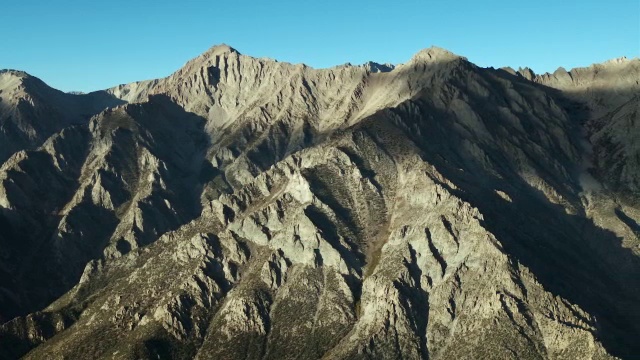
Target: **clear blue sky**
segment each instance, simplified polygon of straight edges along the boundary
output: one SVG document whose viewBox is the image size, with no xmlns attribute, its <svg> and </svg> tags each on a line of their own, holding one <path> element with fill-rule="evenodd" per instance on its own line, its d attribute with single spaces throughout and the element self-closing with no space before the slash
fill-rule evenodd
<svg viewBox="0 0 640 360">
<path fill-rule="evenodd" d="M 250 1 L 244 0 L 210 1 L 118 0 L 2 0 L 0 7 L 0 67 L 25 70 L 61 90 L 91 91 L 133 81 L 166 76 L 214 44 L 227 43 L 245 54 L 258 57 L 264 56 L 295 63 L 302 62 L 314 67 L 327 67 L 347 62 L 360 63 L 368 61 L 399 63 L 407 61 L 417 50 L 434 45 L 446 48 L 481 66 L 529 66 L 537 72 L 552 71 L 559 66 L 569 68 L 587 65 L 620 56 L 635 57 L 640 55 L 640 0 L 578 1 L 574 0 L 490 1 L 424 1 L 274 0 Z"/>
</svg>

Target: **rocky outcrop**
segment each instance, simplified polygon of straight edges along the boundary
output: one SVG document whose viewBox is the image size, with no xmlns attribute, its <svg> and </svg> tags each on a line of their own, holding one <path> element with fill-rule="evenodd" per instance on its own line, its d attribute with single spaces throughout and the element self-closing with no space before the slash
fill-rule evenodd
<svg viewBox="0 0 640 360">
<path fill-rule="evenodd" d="M 520 72 L 479 68 L 447 50 L 432 48 L 420 52 L 404 65 L 393 66 L 374 64 L 317 69 L 246 56 L 227 46 L 218 45 L 167 78 L 119 86 L 107 92 L 128 103 L 103 111 L 83 124 L 65 127 L 36 149 L 16 152 L 0 168 L 0 227 L 9 229 L 0 238 L 10 255 L 0 259 L 0 270 L 16 281 L 0 283 L 4 324 L 0 326 L 0 351 L 6 358 L 131 358 L 326 359 L 405 358 L 587 359 L 630 358 L 638 351 L 636 340 L 640 330 L 637 206 L 621 202 L 602 179 L 607 175 L 630 189 L 638 165 L 600 146 L 605 131 L 630 148 L 634 142 L 620 129 L 633 127 L 638 114 L 628 102 L 609 110 L 607 117 L 589 120 L 599 110 L 567 91 L 560 72 L 553 79 Z M 609 80 L 610 87 L 625 86 L 626 76 Z"/>
</svg>

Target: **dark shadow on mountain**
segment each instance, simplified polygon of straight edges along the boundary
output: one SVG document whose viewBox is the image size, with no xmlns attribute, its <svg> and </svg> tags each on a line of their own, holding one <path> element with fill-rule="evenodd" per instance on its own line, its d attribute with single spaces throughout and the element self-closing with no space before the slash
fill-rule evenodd
<svg viewBox="0 0 640 360">
<path fill-rule="evenodd" d="M 614 114 L 625 105 L 632 109 L 634 101 L 637 109 L 640 98 L 636 89 L 632 88 L 591 88 L 587 90 L 577 90 L 563 91 L 538 83 L 530 81 L 521 76 L 514 75 L 504 70 L 484 69 L 488 72 L 507 81 L 537 88 L 550 95 L 563 109 L 570 116 L 576 129 L 570 134 L 577 143 L 583 140 L 588 140 L 599 132 L 611 121 Z M 640 194 L 637 181 L 640 181 L 640 166 L 634 166 L 640 154 L 638 150 L 627 148 L 622 144 L 618 142 L 617 135 L 599 133 L 597 143 L 590 143 L 593 154 L 591 158 L 594 168 L 589 171 L 614 194 L 617 201 L 633 206 L 640 206 Z M 636 180 L 636 185 L 621 182 L 623 170 L 631 171 Z M 599 108 L 594 113 L 584 99 L 594 100 Z M 604 157 L 609 159 L 611 163 L 603 163 L 596 161 L 595 157 Z M 619 77 L 630 76 L 622 72 L 625 68 L 616 69 Z M 635 122 L 637 128 L 637 121 L 630 121 L 629 128 L 624 130 L 630 132 L 635 130 L 631 128 Z M 630 168 L 623 169 L 621 164 L 630 164 Z M 613 107 L 604 112 L 602 108 Z M 640 116 L 636 109 L 635 117 Z"/>
<path fill-rule="evenodd" d="M 374 127 L 379 136 L 391 126 L 399 128 L 420 149 L 423 160 L 435 166 L 438 171 L 455 184 L 457 189 L 449 188 L 451 192 L 480 210 L 484 217 L 483 226 L 495 235 L 508 255 L 530 269 L 545 289 L 568 300 L 594 316 L 596 329 L 594 334 L 611 354 L 624 358 L 631 358 L 640 352 L 640 306 L 640 259 L 629 249 L 622 247 L 622 239 L 612 232 L 598 226 L 586 216 L 578 195 L 582 191 L 577 177 L 580 165 L 551 147 L 548 154 L 568 170 L 569 178 L 549 165 L 532 160 L 538 174 L 550 183 L 579 211 L 575 214 L 568 214 L 563 206 L 551 203 L 541 191 L 528 184 L 516 170 L 510 156 L 491 144 L 480 143 L 499 176 L 486 170 L 484 165 L 465 152 L 465 138 L 461 137 L 455 116 L 439 109 L 420 99 L 416 98 L 396 108 L 382 111 L 359 126 Z M 565 107 L 573 123 L 567 124 L 567 131 L 571 132 L 569 137 L 579 152 L 584 150 L 579 146 L 581 126 L 587 121 L 588 109 L 556 91 L 504 72 L 498 75 L 515 84 L 541 89 Z M 638 224 L 618 213 L 622 221 L 636 230 Z M 495 190 L 502 190 L 512 198 L 510 203 L 496 194 Z M 387 111 L 392 112 L 398 120 L 393 122 L 388 121 Z M 485 122 L 497 121 L 487 115 Z M 485 109 L 495 105 L 487 102 Z M 416 107 L 420 109 L 420 114 L 416 115 Z"/>
<path fill-rule="evenodd" d="M 12 255 L 9 259 L 0 258 L 0 273 L 7 275 L 0 283 L 1 292 L 16 295 L 20 301 L 12 301 L 10 296 L 0 296 L 0 316 L 4 321 L 39 310 L 71 289 L 78 281 L 87 262 L 100 258 L 119 221 L 115 212 L 89 203 L 82 203 L 65 215 L 65 223 L 70 232 L 64 235 L 64 242 L 56 242 L 56 235 L 62 217 L 56 212 L 70 201 L 79 184 L 80 168 L 87 154 L 79 147 L 75 155 L 82 159 L 73 165 L 78 168 L 57 170 L 50 164 L 51 160 L 46 153 L 36 150 L 30 153 L 31 160 L 20 167 L 39 182 L 34 183 L 26 176 L 16 173 L 20 184 L 30 183 L 42 209 L 21 208 L 3 209 L 0 215 L 0 226 L 3 251 Z M 127 137 L 149 148 L 151 152 L 167 165 L 160 169 L 169 189 L 161 195 L 175 205 L 169 210 L 164 202 L 153 197 L 140 205 L 148 230 L 140 238 L 139 247 L 149 244 L 168 231 L 174 230 L 198 216 L 201 212 L 200 195 L 204 185 L 216 171 L 206 160 L 205 155 L 210 142 L 204 129 L 205 119 L 186 111 L 161 94 L 149 99 L 147 103 L 131 105 L 125 110 L 137 125 L 135 129 L 122 132 Z M 130 250 L 130 243 L 118 242 L 114 247 L 124 254 Z M 118 125 L 112 130 L 117 136 L 120 132 Z M 123 154 L 135 158 L 136 154 Z M 16 197 L 23 192 L 16 191 Z M 79 125 L 86 129 L 88 125 Z M 131 199 L 122 199 L 125 203 Z M 111 121 L 107 118 L 101 121 Z"/>
<path fill-rule="evenodd" d="M 323 237 L 342 257 L 348 266 L 358 272 L 362 269 L 364 262 L 364 258 L 354 247 L 348 239 L 345 240 L 349 247 L 346 247 L 342 244 L 340 231 L 333 221 L 327 216 L 323 210 L 311 204 L 304 209 L 305 216 L 320 230 Z M 317 254 L 320 263 L 323 261 L 318 252 Z"/>
<path fill-rule="evenodd" d="M 62 329 L 65 329 L 72 325 L 78 318 L 79 314 L 72 311 L 64 311 L 57 313 L 52 313 L 36 312 L 24 318 L 16 318 L 0 326 L 0 360 L 11 360 L 20 358 L 34 347 L 40 344 L 43 340 L 52 337 Z M 37 330 L 38 336 L 28 336 L 29 333 L 33 333 Z"/>
<path fill-rule="evenodd" d="M 630 217 L 623 211 L 619 208 L 616 208 L 614 211 L 617 217 L 632 231 L 638 236 L 640 237 L 640 224 L 638 224 L 635 220 Z"/>
</svg>

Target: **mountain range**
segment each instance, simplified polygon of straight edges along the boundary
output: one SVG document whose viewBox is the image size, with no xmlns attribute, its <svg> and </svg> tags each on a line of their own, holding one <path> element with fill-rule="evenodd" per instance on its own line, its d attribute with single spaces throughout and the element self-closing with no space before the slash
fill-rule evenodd
<svg viewBox="0 0 640 360">
<path fill-rule="evenodd" d="M 0 70 L 0 359 L 599 359 L 640 358 L 640 59 L 621 58 L 583 68 L 538 75 L 530 69 L 482 68 L 449 51 L 434 47 L 420 51 L 404 64 L 349 64 L 323 69 L 247 56 L 224 44 L 210 49 L 166 78 L 137 82 L 87 94 L 59 92 L 24 71 Z"/>
</svg>

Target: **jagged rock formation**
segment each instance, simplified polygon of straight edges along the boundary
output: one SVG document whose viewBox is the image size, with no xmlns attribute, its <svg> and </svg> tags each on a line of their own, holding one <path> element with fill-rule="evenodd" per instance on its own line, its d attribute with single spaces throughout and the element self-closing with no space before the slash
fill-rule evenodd
<svg viewBox="0 0 640 360">
<path fill-rule="evenodd" d="M 374 64 L 319 69 L 245 56 L 227 46 L 216 46 L 167 78 L 118 86 L 99 95 L 121 101 L 87 120 L 63 122 L 44 142 L 18 143 L 2 150 L 12 154 L 0 168 L 0 244 L 4 250 L 0 259 L 0 358 L 60 358 L 397 359 L 513 358 L 518 359 L 631 358 L 640 352 L 640 291 L 637 120 L 639 60 L 631 60 L 539 76 L 530 71 L 482 69 L 443 49 L 429 48 L 399 66 Z"/>
</svg>

